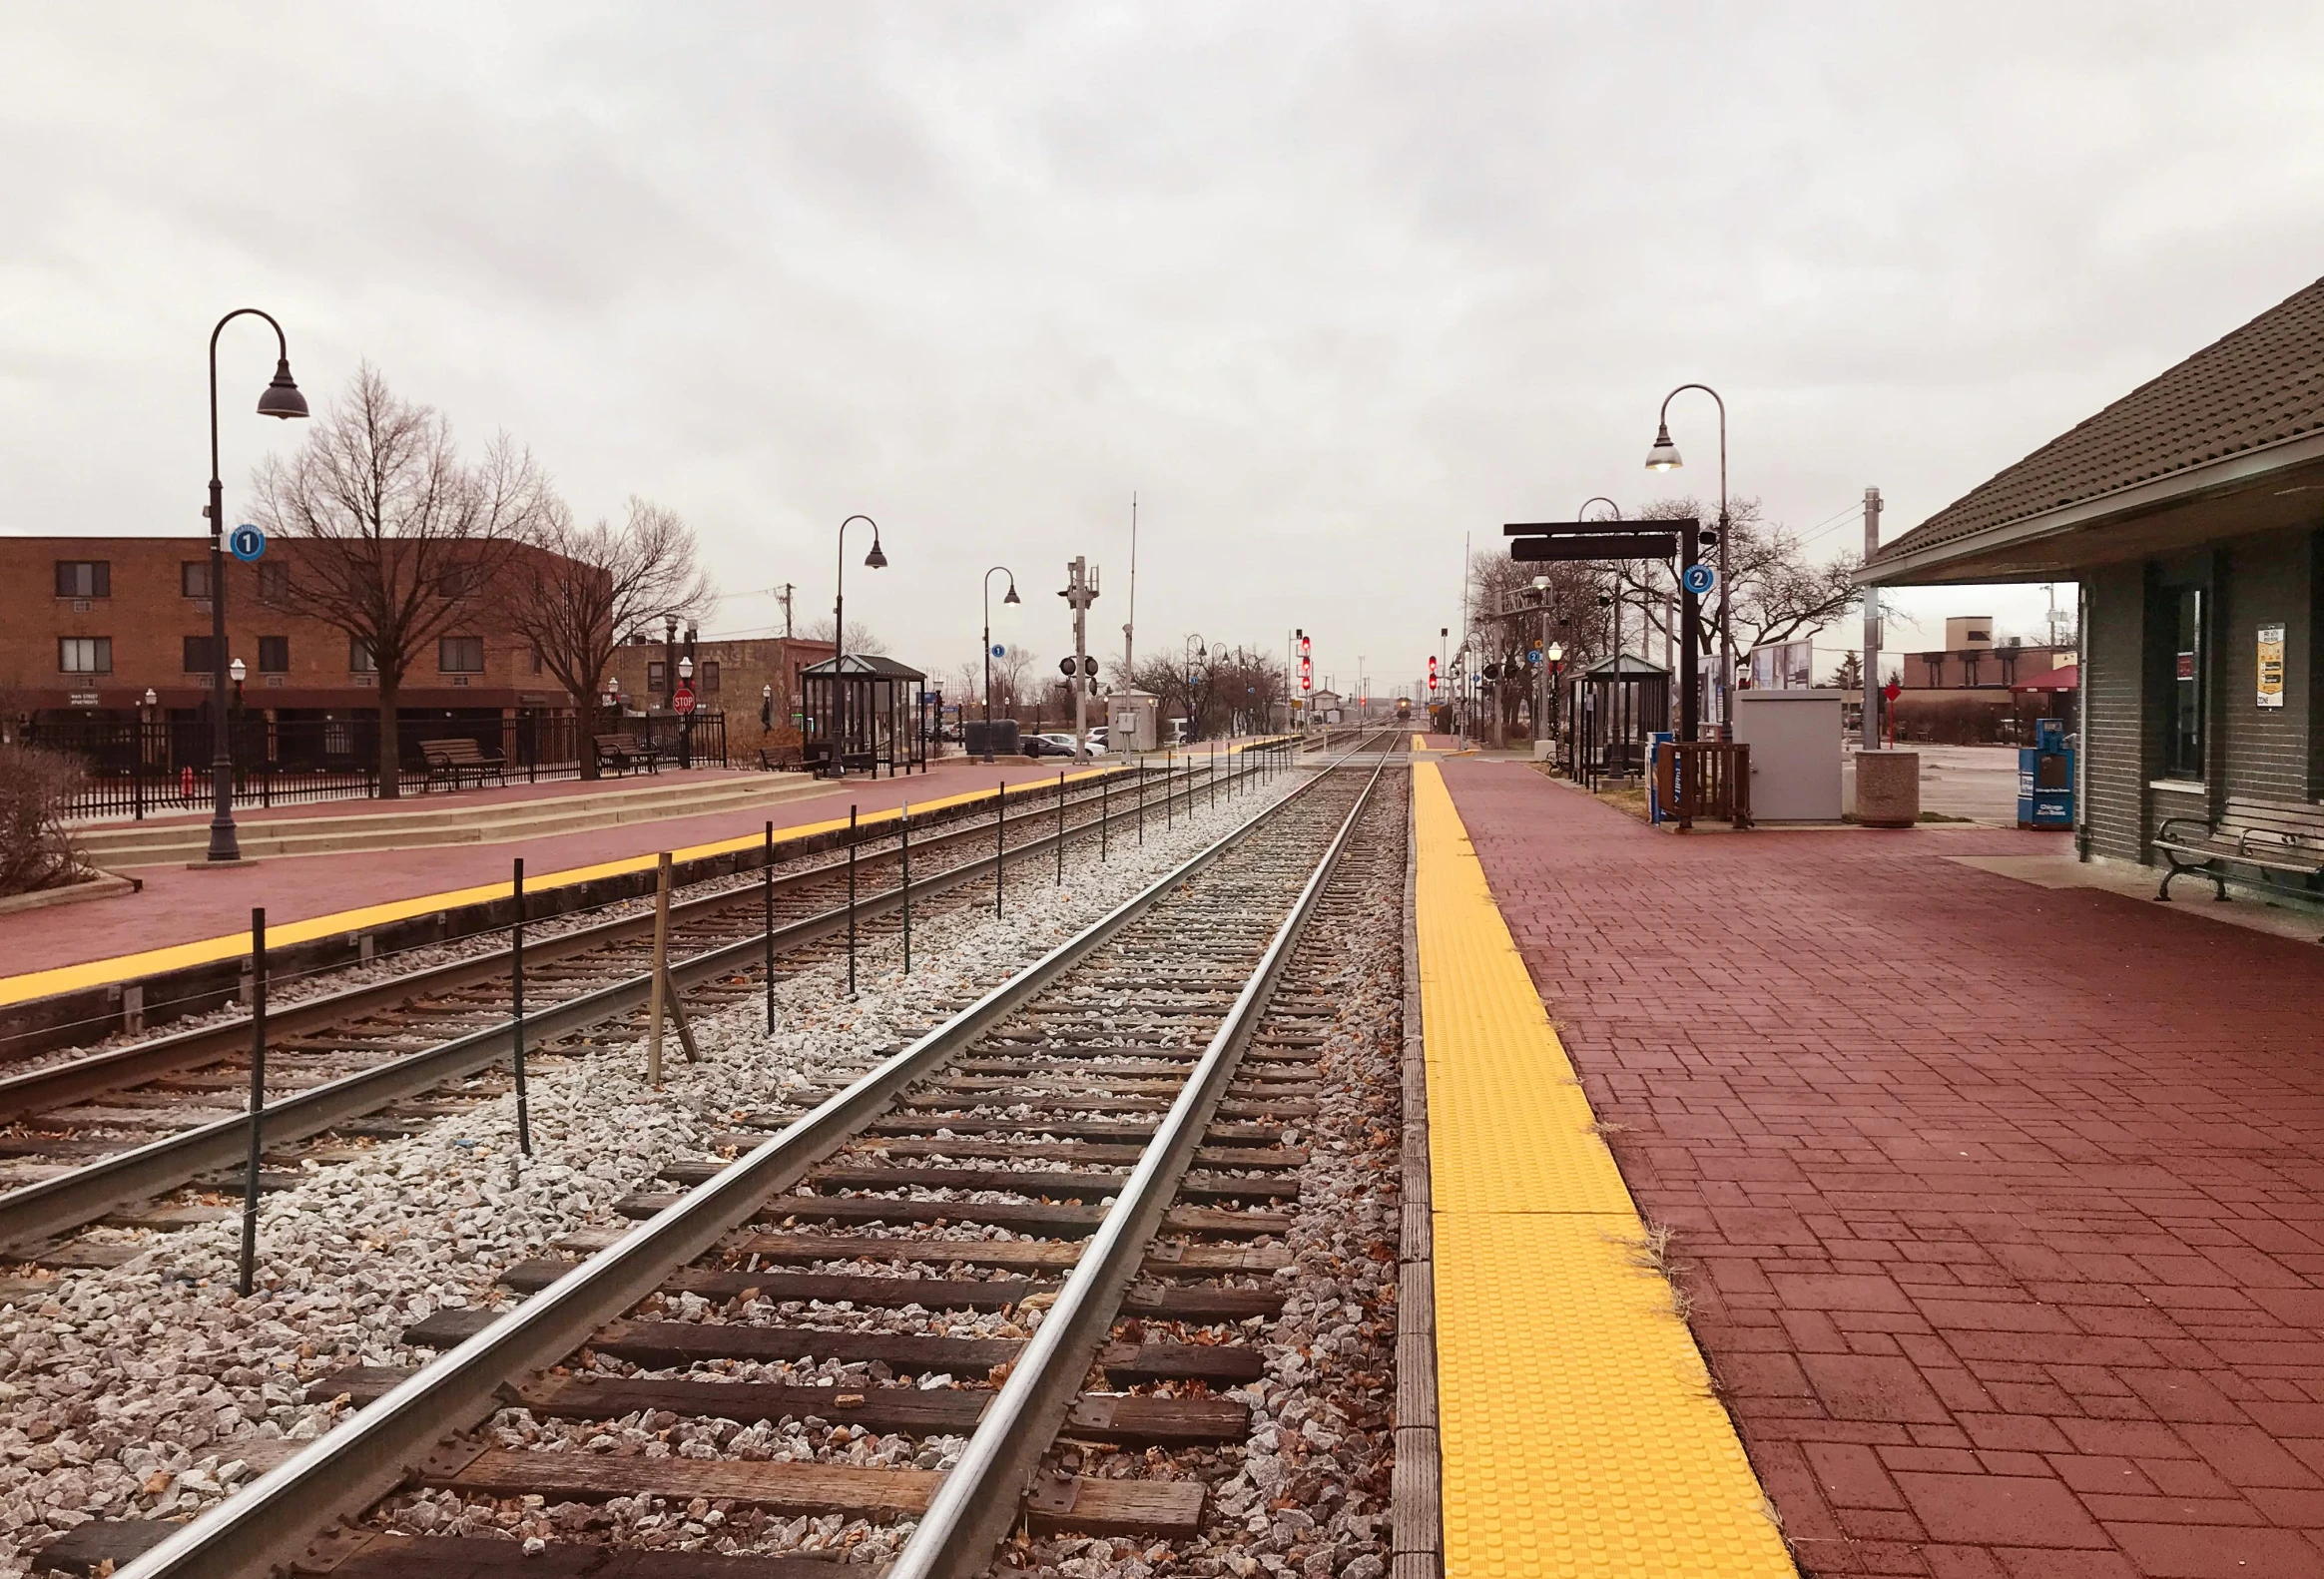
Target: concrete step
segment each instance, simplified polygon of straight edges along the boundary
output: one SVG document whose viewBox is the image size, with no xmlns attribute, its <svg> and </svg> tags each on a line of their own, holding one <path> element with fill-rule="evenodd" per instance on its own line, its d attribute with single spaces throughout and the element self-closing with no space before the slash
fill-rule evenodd
<svg viewBox="0 0 2324 1579">
<path fill-rule="evenodd" d="M 814 793 L 828 786 L 803 776 L 770 775 L 555 798 L 316 817 L 259 819 L 238 824 L 239 843 L 248 858 L 497 842 L 773 804 Z M 200 859 L 209 844 L 207 823 L 182 823 L 166 827 L 84 830 L 80 842 L 91 860 L 108 869 Z"/>
</svg>

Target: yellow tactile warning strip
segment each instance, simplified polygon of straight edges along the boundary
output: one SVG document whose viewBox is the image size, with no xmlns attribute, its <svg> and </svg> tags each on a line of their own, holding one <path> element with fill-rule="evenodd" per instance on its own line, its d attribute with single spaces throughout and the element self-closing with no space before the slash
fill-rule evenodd
<svg viewBox="0 0 2324 1579">
<path fill-rule="evenodd" d="M 1729 1417 L 1711 1393 L 1703 1360 L 1650 1258 L 1644 1230 L 1504 922 L 1436 764 L 1415 764 L 1416 917 L 1429 1097 L 1445 1562 L 1448 1579 L 1512 1579 L 1519 1575 L 1790 1577 L 1796 1575 Z"/>
<path fill-rule="evenodd" d="M 1412 751 L 1419 752 L 1430 750 L 1425 735 L 1416 733 L 1412 740 Z"/>
<path fill-rule="evenodd" d="M 0 978 L 0 1006 L 87 987 L 134 980 L 160 972 L 237 957 L 249 951 L 249 933 L 244 932 Z M 287 945 L 385 924 L 436 911 L 508 897 L 512 883 L 500 881 L 377 904 L 270 926 L 270 944 Z M 527 877 L 528 893 L 655 867 L 658 851 Z M 869 829 L 896 818 L 902 810 L 922 814 L 992 797 L 993 790 L 982 789 L 906 805 L 863 812 L 858 826 Z M 764 831 L 678 849 L 672 855 L 680 862 L 761 846 Z M 847 827 L 844 817 L 778 829 L 778 845 Z M 1023 795 L 1053 789 L 1054 779 L 1007 785 L 1006 793 Z M 1108 767 L 1067 776 L 1070 783 L 1121 770 Z"/>
</svg>

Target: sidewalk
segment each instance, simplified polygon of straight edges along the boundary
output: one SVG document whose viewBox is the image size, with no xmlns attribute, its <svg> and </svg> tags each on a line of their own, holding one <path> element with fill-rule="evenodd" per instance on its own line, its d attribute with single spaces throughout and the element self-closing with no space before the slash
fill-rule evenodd
<svg viewBox="0 0 2324 1579">
<path fill-rule="evenodd" d="M 997 784 L 1049 784 L 1072 765 L 960 765 L 923 776 L 836 783 L 825 792 L 769 807 L 670 817 L 535 839 L 294 857 L 220 870 L 143 866 L 144 891 L 79 904 L 0 915 L 0 956 L 12 974 L 0 978 L 0 1005 L 162 969 L 246 951 L 251 909 L 266 906 L 271 935 L 285 943 L 507 893 L 513 857 L 524 857 L 531 889 L 580 879 L 663 850 L 702 852 L 702 846 L 761 837 L 770 817 L 781 836 L 846 821 L 851 803 L 864 814 L 990 790 Z"/>
<path fill-rule="evenodd" d="M 1450 760 L 1442 771 L 1499 904 L 1645 1219 L 1670 1228 L 1695 1331 L 1792 1548 L 1807 1572 L 1987 1579 L 2324 1575 L 2324 1072 L 2313 1015 L 2324 994 L 2324 949 L 2098 888 L 2035 888 L 1955 857 L 2042 855 L 2045 835 L 1980 828 L 1851 835 L 1765 831 L 1714 839 L 1672 839 L 1514 767 Z"/>
</svg>

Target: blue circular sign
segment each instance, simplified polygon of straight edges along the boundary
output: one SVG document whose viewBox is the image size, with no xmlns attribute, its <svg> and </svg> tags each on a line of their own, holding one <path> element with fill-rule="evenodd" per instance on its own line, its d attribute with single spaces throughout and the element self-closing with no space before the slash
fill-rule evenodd
<svg viewBox="0 0 2324 1579">
<path fill-rule="evenodd" d="M 246 523 L 237 526 L 228 537 L 228 550 L 239 560 L 246 563 L 256 562 L 265 552 L 266 541 L 264 533 L 253 524 Z"/>
<path fill-rule="evenodd" d="M 1006 650 L 1004 644 L 994 644 L 991 649 L 991 656 L 995 658 L 1004 658 Z"/>
<path fill-rule="evenodd" d="M 1698 597 L 1709 592 L 1717 582 L 1714 569 L 1706 564 L 1697 563 L 1686 567 L 1682 579 L 1685 590 Z"/>
</svg>

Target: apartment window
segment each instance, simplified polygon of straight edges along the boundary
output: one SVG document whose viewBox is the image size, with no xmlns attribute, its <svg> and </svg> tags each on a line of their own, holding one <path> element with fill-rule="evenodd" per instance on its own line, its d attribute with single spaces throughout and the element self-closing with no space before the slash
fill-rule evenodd
<svg viewBox="0 0 2324 1579">
<path fill-rule="evenodd" d="M 59 639 L 59 672 L 70 675 L 99 675 L 112 673 L 112 639 L 108 637 L 71 637 Z"/>
<path fill-rule="evenodd" d="M 260 599 L 272 603 L 282 603 L 288 599 L 288 565 L 283 563 L 262 561 L 258 567 L 258 587 Z"/>
<path fill-rule="evenodd" d="M 438 579 L 439 594 L 446 600 L 455 600 L 466 596 L 470 590 L 471 582 L 468 566 L 453 565 L 439 572 Z"/>
<path fill-rule="evenodd" d="M 182 596 L 189 599 L 207 599 L 211 597 L 211 567 L 207 560 L 181 562 L 181 584 Z"/>
<path fill-rule="evenodd" d="M 699 670 L 701 691 L 706 694 L 717 693 L 720 688 L 720 663 L 716 661 L 704 661 Z"/>
<path fill-rule="evenodd" d="M 537 646 L 531 649 L 530 658 L 530 673 L 537 676 L 544 674 L 545 664 L 544 656 Z"/>
<path fill-rule="evenodd" d="M 209 635 L 183 637 L 183 672 L 189 674 L 214 674 L 212 639 Z"/>
<path fill-rule="evenodd" d="M 2172 593 L 2175 636 L 2167 700 L 2164 777 L 2201 781 L 2205 776 L 2205 706 L 2207 652 L 2204 637 L 2204 594 L 2200 588 L 2179 588 Z"/>
<path fill-rule="evenodd" d="M 359 637 L 349 637 L 349 672 L 357 674 L 376 674 L 376 666 L 370 645 Z"/>
<path fill-rule="evenodd" d="M 485 668 L 482 638 L 470 636 L 447 636 L 439 639 L 439 672 L 446 674 L 481 674 Z"/>
<path fill-rule="evenodd" d="M 55 596 L 65 599 L 109 598 L 110 594 L 110 564 L 104 561 L 57 561 L 55 565 Z"/>
<path fill-rule="evenodd" d="M 258 642 L 259 671 L 263 674 L 287 674 L 290 670 L 290 642 L 288 636 L 261 636 Z"/>
<path fill-rule="evenodd" d="M 652 696 L 660 696 L 665 688 L 667 672 L 665 662 L 657 659 L 648 661 L 647 670 L 646 691 Z"/>
</svg>

